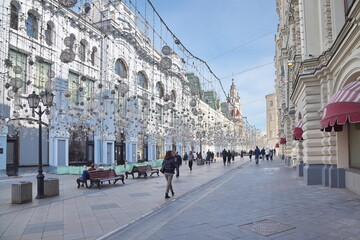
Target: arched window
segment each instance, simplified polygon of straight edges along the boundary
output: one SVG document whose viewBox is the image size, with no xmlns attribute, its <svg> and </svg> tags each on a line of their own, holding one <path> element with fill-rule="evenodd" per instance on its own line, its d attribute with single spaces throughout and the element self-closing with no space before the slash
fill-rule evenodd
<svg viewBox="0 0 360 240">
<path fill-rule="evenodd" d="M 170 100 L 175 103 L 176 103 L 176 94 L 175 90 L 173 90 L 171 91 Z"/>
<path fill-rule="evenodd" d="M 45 43 L 46 41 L 47 45 L 51 46 L 52 45 L 54 41 L 54 37 L 55 35 L 53 31 L 54 31 L 54 25 L 50 20 L 48 23 L 47 21 L 45 32 Z"/>
<path fill-rule="evenodd" d="M 29 11 L 28 14 L 28 18 L 26 20 L 25 24 L 26 28 L 26 32 L 29 37 L 36 39 L 38 39 L 38 22 L 37 18 L 34 13 Z"/>
<path fill-rule="evenodd" d="M 83 12 L 86 14 L 88 14 L 89 13 L 91 9 L 91 5 L 88 3 L 86 3 L 83 8 Z"/>
<path fill-rule="evenodd" d="M 124 61 L 120 59 L 117 59 L 115 63 L 115 74 L 119 75 L 122 78 L 127 78 L 127 70 L 126 65 Z"/>
<path fill-rule="evenodd" d="M 97 55 L 97 48 L 95 47 L 93 47 L 91 54 L 91 62 L 92 66 L 95 66 L 96 65 Z"/>
<path fill-rule="evenodd" d="M 19 9 L 13 1 L 11 4 L 10 24 L 10 27 L 13 29 L 18 30 L 19 16 Z"/>
<path fill-rule="evenodd" d="M 86 42 L 83 40 L 80 41 L 79 50 L 79 59 L 84 62 L 85 62 L 86 56 Z"/>
<path fill-rule="evenodd" d="M 156 93 L 157 97 L 162 98 L 163 98 L 164 94 L 164 90 L 163 86 L 161 82 L 157 82 L 156 85 Z"/>
<path fill-rule="evenodd" d="M 138 86 L 143 87 L 141 88 L 147 89 L 148 87 L 147 77 L 146 77 L 144 73 L 140 71 L 141 72 L 138 72 L 137 78 L 137 82 Z"/>
</svg>

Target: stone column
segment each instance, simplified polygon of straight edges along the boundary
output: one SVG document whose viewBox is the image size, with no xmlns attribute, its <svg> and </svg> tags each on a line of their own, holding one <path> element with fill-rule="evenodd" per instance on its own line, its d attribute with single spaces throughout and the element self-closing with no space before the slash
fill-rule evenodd
<svg viewBox="0 0 360 240">
<path fill-rule="evenodd" d="M 307 185 L 318 185 L 322 184 L 322 178 L 323 158 L 322 160 L 323 151 L 322 134 L 320 130 L 320 118 L 317 112 L 321 107 L 320 102 L 320 90 L 318 86 L 307 86 L 305 89 L 305 95 L 303 100 L 305 105 L 304 108 L 303 121 L 304 123 L 303 128 L 304 132 L 303 136 L 304 140 L 304 162 L 306 165 L 304 168 L 304 180 Z"/>
<path fill-rule="evenodd" d="M 300 177 L 304 176 L 303 175 L 303 166 L 304 168 L 303 159 L 303 147 L 302 140 L 297 140 L 293 141 L 293 155 L 294 165 L 296 166 L 297 174 Z"/>
</svg>

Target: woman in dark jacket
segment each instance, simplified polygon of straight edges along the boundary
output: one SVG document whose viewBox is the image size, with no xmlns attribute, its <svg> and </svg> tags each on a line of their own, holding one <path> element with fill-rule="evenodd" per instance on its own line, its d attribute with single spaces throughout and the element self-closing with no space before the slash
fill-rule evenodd
<svg viewBox="0 0 360 240">
<path fill-rule="evenodd" d="M 164 167 L 164 173 L 167 183 L 165 198 L 170 198 L 168 194 L 170 189 L 173 197 L 174 195 L 174 190 L 173 192 L 172 182 L 173 176 L 175 172 L 176 165 L 175 164 L 175 156 L 174 152 L 170 151 L 167 151 L 163 162 L 162 164 Z"/>
</svg>

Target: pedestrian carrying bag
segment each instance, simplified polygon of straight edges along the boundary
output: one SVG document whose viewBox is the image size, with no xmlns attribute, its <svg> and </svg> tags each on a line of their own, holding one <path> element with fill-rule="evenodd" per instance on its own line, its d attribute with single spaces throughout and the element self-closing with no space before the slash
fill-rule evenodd
<svg viewBox="0 0 360 240">
<path fill-rule="evenodd" d="M 160 172 L 164 174 L 165 165 L 164 167 L 164 165 L 160 168 Z"/>
</svg>

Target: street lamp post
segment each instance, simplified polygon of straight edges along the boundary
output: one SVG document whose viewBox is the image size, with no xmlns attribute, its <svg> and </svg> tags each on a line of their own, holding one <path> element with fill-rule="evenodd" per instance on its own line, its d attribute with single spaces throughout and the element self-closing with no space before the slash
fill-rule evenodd
<svg viewBox="0 0 360 240">
<path fill-rule="evenodd" d="M 43 113 L 49 114 L 49 108 L 52 104 L 54 95 L 50 92 L 46 91 L 40 93 L 40 96 L 38 95 L 34 92 L 27 97 L 28 102 L 29 106 L 32 110 L 32 116 L 34 117 L 36 112 L 39 117 L 38 124 L 39 122 L 39 157 L 37 181 L 37 194 L 36 199 L 41 199 L 45 198 L 44 191 L 44 179 L 42 161 L 42 122 L 41 120 Z M 41 100 L 46 109 L 42 111 L 40 104 L 39 106 L 40 101 Z M 35 111 L 36 108 L 39 108 L 39 110 Z"/>
</svg>

